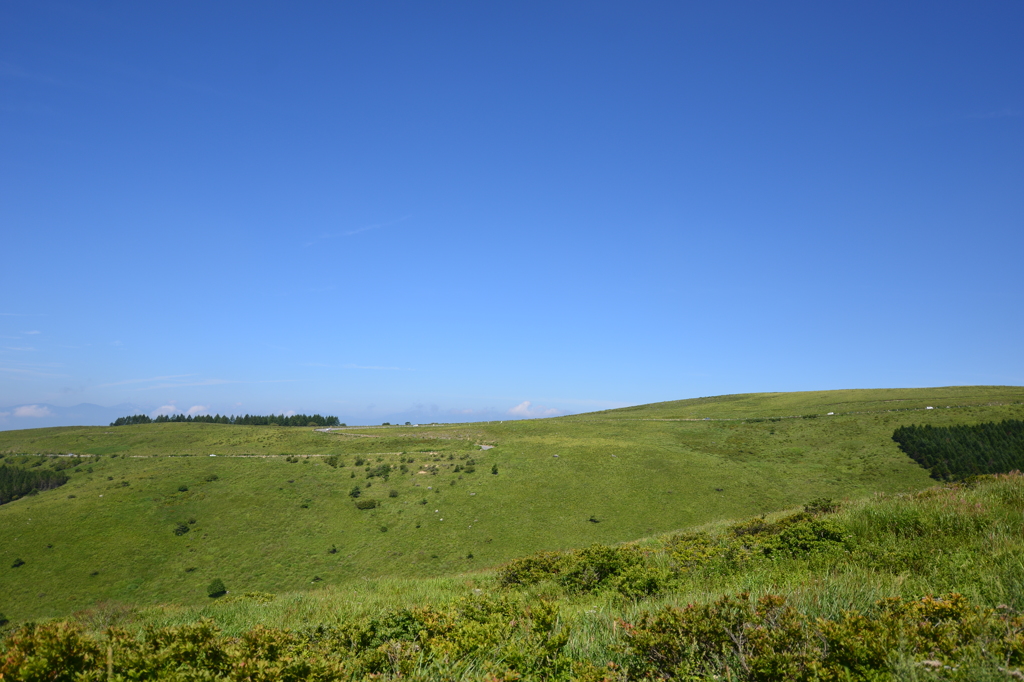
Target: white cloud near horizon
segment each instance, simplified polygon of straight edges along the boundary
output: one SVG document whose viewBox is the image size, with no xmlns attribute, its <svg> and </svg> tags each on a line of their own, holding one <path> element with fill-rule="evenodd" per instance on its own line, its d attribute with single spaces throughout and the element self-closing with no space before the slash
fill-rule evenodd
<svg viewBox="0 0 1024 682">
<path fill-rule="evenodd" d="M 26 405 L 15 408 L 13 415 L 19 417 L 40 418 L 53 416 L 53 414 L 47 407 L 39 405 Z"/>
<path fill-rule="evenodd" d="M 154 418 L 165 415 L 170 416 L 178 414 L 184 414 L 188 416 L 204 415 L 208 413 L 210 406 L 206 405 L 194 405 L 186 410 L 177 407 L 174 402 L 160 407 L 150 413 L 150 417 Z"/>
<path fill-rule="evenodd" d="M 527 418 L 534 418 L 558 416 L 565 412 L 554 408 L 547 408 L 544 406 L 533 406 L 531 401 L 526 400 L 507 411 L 508 414 L 516 417 Z"/>
</svg>

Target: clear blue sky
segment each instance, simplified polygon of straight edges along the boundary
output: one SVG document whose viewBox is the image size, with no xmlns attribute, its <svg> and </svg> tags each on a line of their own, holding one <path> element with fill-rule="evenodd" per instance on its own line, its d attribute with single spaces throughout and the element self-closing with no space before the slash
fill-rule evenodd
<svg viewBox="0 0 1024 682">
<path fill-rule="evenodd" d="M 486 3 L 8 2 L 0 4 L 0 282 L 0 429 L 44 424 L 36 415 L 78 403 L 232 413 L 321 412 L 352 422 L 466 420 L 586 411 L 630 404 L 739 392 L 979 384 L 1024 384 L 1024 265 L 1024 4 L 1017 2 L 752 2 Z"/>
</svg>

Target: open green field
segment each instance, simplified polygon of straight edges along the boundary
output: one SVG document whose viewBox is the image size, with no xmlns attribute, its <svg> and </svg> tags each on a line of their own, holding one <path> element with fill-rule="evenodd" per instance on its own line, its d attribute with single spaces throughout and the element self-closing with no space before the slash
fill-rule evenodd
<svg viewBox="0 0 1024 682">
<path fill-rule="evenodd" d="M 538 551 L 617 543 L 793 507 L 817 497 L 849 499 L 921 489 L 935 483 L 890 440 L 896 426 L 917 423 L 940 425 L 1024 418 L 1024 389 L 1012 387 L 958 387 L 743 395 L 672 402 L 554 419 L 411 427 L 365 427 L 325 433 L 310 429 L 199 424 L 157 424 L 117 427 L 79 427 L 0 432 L 0 451 L 6 459 L 31 464 L 36 453 L 83 455 L 66 486 L 0 506 L 0 611 L 13 621 L 67 615 L 105 599 L 143 606 L 170 602 L 188 608 L 208 603 L 205 586 L 220 577 L 232 593 L 344 592 L 373 578 L 402 580 L 459 576 L 463 583 L 499 564 Z M 358 484 L 361 497 L 381 503 L 376 509 L 358 510 L 349 492 Z M 367 473 L 388 464 L 387 480 Z M 50 456 L 42 466 L 65 460 Z M 190 530 L 176 536 L 179 523 Z"/>
</svg>

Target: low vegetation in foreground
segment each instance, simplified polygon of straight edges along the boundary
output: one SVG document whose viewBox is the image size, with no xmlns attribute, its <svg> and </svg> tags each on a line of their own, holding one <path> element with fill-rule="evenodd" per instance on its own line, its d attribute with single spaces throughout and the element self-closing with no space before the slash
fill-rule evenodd
<svg viewBox="0 0 1024 682">
<path fill-rule="evenodd" d="M 1012 473 L 842 504 L 822 499 L 796 510 L 614 546 L 597 545 L 565 552 L 543 552 L 507 563 L 494 571 L 418 586 L 385 580 L 369 581 L 356 589 L 328 589 L 308 594 L 228 593 L 203 608 L 101 606 L 78 613 L 73 619 L 21 625 L 7 635 L 0 658 L 3 680 L 185 679 L 189 680 L 520 679 L 640 680 L 647 679 L 818 680 L 1020 680 L 1024 663 L 1024 476 Z"/>
</svg>

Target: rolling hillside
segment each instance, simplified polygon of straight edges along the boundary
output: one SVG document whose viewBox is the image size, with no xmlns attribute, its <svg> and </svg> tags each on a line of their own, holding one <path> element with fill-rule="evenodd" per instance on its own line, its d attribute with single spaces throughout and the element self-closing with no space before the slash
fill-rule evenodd
<svg viewBox="0 0 1024 682">
<path fill-rule="evenodd" d="M 673 402 L 547 420 L 411 427 L 367 427 L 326 433 L 300 428 L 181 424 L 43 429 L 0 433 L 1 462 L 32 466 L 38 453 L 82 455 L 64 486 L 0 506 L 0 610 L 13 620 L 69 614 L 99 600 L 196 605 L 207 602 L 206 585 L 221 577 L 231 591 L 287 592 L 340 587 L 372 577 L 423 578 L 476 572 L 533 552 L 621 542 L 703 524 L 790 508 L 817 497 L 849 498 L 920 489 L 934 482 L 890 440 L 899 425 L 970 423 L 1024 416 L 1024 389 L 1009 387 L 951 388 L 744 395 Z M 358 510 L 355 500 L 377 500 L 377 508 Z M 68 459 L 47 457 L 41 467 Z"/>
</svg>

